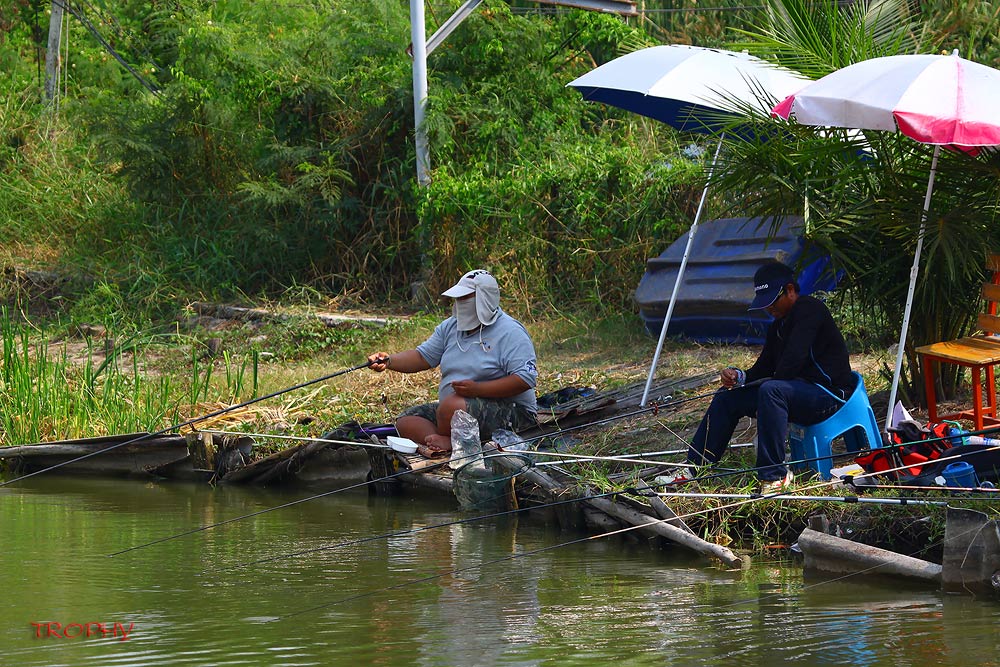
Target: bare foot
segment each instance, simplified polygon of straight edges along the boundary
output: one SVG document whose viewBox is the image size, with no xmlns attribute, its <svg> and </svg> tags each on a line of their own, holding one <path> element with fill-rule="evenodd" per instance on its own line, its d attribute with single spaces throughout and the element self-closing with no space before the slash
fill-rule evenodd
<svg viewBox="0 0 1000 667">
<path fill-rule="evenodd" d="M 425 443 L 430 449 L 444 452 L 451 451 L 452 446 L 450 437 L 438 434 L 434 434 L 426 437 L 425 439 Z"/>
</svg>

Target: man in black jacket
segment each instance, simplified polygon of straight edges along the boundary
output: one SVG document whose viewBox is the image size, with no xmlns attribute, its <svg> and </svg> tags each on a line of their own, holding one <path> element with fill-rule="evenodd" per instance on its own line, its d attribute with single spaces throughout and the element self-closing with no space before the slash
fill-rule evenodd
<svg viewBox="0 0 1000 667">
<path fill-rule="evenodd" d="M 688 451 L 688 462 L 695 464 L 715 463 L 721 458 L 740 418 L 748 416 L 757 418 L 757 474 L 764 491 L 776 491 L 791 483 L 792 476 L 784 464 L 789 421 L 803 425 L 815 424 L 832 415 L 850 395 L 855 386 L 845 341 L 826 306 L 814 297 L 800 295 L 794 274 L 786 265 L 774 262 L 764 265 L 754 274 L 755 296 L 749 310 L 763 309 L 775 318 L 767 332 L 764 346 L 756 362 L 746 371 L 732 367 L 721 370 L 721 381 L 724 388 L 717 393 L 696 432 Z"/>
</svg>

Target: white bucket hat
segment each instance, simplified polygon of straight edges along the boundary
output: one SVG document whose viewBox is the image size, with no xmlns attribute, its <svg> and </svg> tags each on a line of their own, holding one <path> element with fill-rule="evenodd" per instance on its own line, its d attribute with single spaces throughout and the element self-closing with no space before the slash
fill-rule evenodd
<svg viewBox="0 0 1000 667">
<path fill-rule="evenodd" d="M 441 295 L 452 298 L 460 298 L 471 294 L 475 294 L 477 316 L 482 325 L 490 325 L 495 322 L 499 315 L 499 289 L 497 281 L 488 271 L 477 269 L 467 273 L 454 285 Z"/>
</svg>

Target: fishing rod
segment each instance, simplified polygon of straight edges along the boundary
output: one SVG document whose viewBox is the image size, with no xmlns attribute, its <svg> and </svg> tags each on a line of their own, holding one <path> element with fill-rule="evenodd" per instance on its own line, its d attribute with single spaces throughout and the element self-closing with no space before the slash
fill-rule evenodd
<svg viewBox="0 0 1000 667">
<path fill-rule="evenodd" d="M 218 527 L 274 511 L 353 489 L 365 487 L 371 484 L 387 481 L 406 475 L 442 466 L 451 461 L 444 462 L 423 468 L 419 471 L 405 470 L 390 475 L 322 493 L 211 524 L 207 524 L 187 531 L 155 540 L 112 553 L 107 556 L 113 557 L 175 539 L 206 531 Z M 625 414 L 615 416 L 587 424 L 571 427 L 521 441 L 526 443 L 579 428 L 596 425 L 631 416 L 652 412 L 716 394 L 722 389 L 700 395 L 669 401 L 665 404 L 652 406 Z M 703 480 L 725 477 L 757 470 L 756 468 L 746 469 L 726 472 L 694 479 Z M 478 452 L 455 460 L 478 456 Z M 365 364 L 356 368 L 363 368 L 369 364 Z M 810 461 L 806 458 L 803 462 Z"/>
<path fill-rule="evenodd" d="M 322 382 L 371 366 L 375 362 L 367 361 L 365 363 L 311 380 L 259 397 L 172 425 L 154 432 L 143 434 L 135 438 L 92 452 L 77 457 L 0 483 L 1 487 L 68 465 L 156 436 L 165 434 L 171 431 L 195 424 L 274 397 Z"/>
<path fill-rule="evenodd" d="M 897 505 L 920 505 L 943 506 L 948 505 L 948 501 L 937 501 L 907 497 L 872 498 L 854 495 L 842 496 L 827 496 L 782 494 L 772 496 L 768 499 L 825 502 L 842 502 L 850 504 L 857 503 Z M 658 492 L 653 495 L 660 497 L 722 499 L 741 499 L 760 498 L 760 494 L 732 494 L 681 492 Z"/>
<path fill-rule="evenodd" d="M 385 482 L 416 471 L 411 469 L 398 472 L 379 478 L 317 494 L 221 521 L 199 527 L 107 554 L 108 557 L 113 557 L 183 537 L 206 531 L 211 529 L 300 504 L 353 489 L 365 487 L 376 482 Z M 450 463 L 450 459 L 442 459 L 439 463 L 435 463 L 420 469 L 421 472 L 441 467 Z M 457 459 L 468 458 L 479 454 L 473 454 Z"/>
<path fill-rule="evenodd" d="M 794 495 L 781 491 L 768 494 L 714 494 L 677 492 L 673 493 L 655 493 L 659 497 L 670 497 L 734 499 L 741 501 L 716 508 L 709 508 L 654 522 L 658 523 L 689 518 L 696 515 L 733 507 L 765 499 L 878 504 L 885 505 L 910 505 L 943 506 L 949 502 L 906 497 L 890 498 L 871 498 L 855 496 L 832 496 Z M 387 539 L 432 529 L 462 524 L 534 510 L 541 510 L 566 504 L 630 493 L 646 497 L 651 495 L 635 488 L 601 494 L 591 494 L 575 498 L 551 502 L 543 505 L 491 513 L 407 530 L 383 534 L 256 560 L 234 566 L 230 569 L 306 555 L 321 551 L 348 547 L 381 539 Z M 556 546 L 564 546 L 651 525 L 647 524 L 564 543 Z M 838 479 L 816 484 L 804 490 L 824 488 L 838 484 Z M 441 575 L 436 575 L 429 578 L 411 581 L 403 585 L 423 582 Z M 335 604 L 358 598 L 354 596 L 330 603 Z M 556 547 L 547 547 L 531 553 L 540 553 Z M 392 586 L 373 593 L 389 590 L 400 586 Z M 494 454 L 493 456 L 510 456 L 507 454 Z M 503 562 L 508 557 L 494 562 Z M 453 574 L 463 570 L 458 570 L 447 574 Z"/>
<path fill-rule="evenodd" d="M 377 540 L 403 536 L 432 529 L 464 524 L 536 510 L 543 510 L 562 505 L 616 496 L 631 491 L 627 489 L 597 494 L 593 494 L 520 508 L 496 512 L 424 526 L 418 528 L 392 532 L 298 551 L 240 563 L 226 568 L 216 568 L 213 572 L 222 571 L 286 559 L 332 549 L 344 548 Z M 502 450 L 502 453 L 485 455 L 484 460 L 500 456 L 521 456 L 527 459 L 531 455 L 539 452 L 522 453 L 517 451 Z M 622 460 L 614 457 L 582 457 L 586 460 L 596 458 L 613 461 Z M 533 467 L 553 465 L 553 463 L 535 463 Z M 753 446 L 753 442 L 735 445 L 741 447 Z M 634 489 L 630 490 L 639 495 L 648 495 Z M 679 450 L 671 453 L 682 453 L 686 450 Z M 145 545 L 141 545 L 134 548 L 140 548 Z"/>
<path fill-rule="evenodd" d="M 695 464 L 669 462 L 618 456 L 596 456 L 577 454 L 555 452 L 532 450 L 529 455 L 538 456 L 559 457 L 563 460 L 537 465 L 557 465 L 562 463 L 583 462 L 615 462 L 634 463 L 646 465 L 662 466 L 674 468 L 682 468 L 695 469 L 701 467 Z M 503 452 L 520 452 L 525 450 L 507 449 Z"/>
<path fill-rule="evenodd" d="M 640 408 L 631 412 L 614 415 L 610 417 L 560 429 L 520 440 L 524 443 L 529 443 L 581 429 L 601 425 L 618 420 L 650 413 L 656 414 L 659 410 L 715 395 L 721 390 L 715 390 L 701 394 L 674 400 L 671 395 L 667 395 L 665 401 L 661 403 L 654 403 L 646 407 Z"/>
<path fill-rule="evenodd" d="M 352 446 L 357 446 L 376 449 L 392 449 L 388 444 L 359 441 L 353 441 L 332 439 L 320 437 L 299 436 L 257 433 L 249 432 L 217 430 L 215 429 L 202 429 L 200 432 L 214 435 L 256 437 L 272 439 L 278 439 L 305 442 L 316 442 Z"/>
<path fill-rule="evenodd" d="M 833 453 L 829 455 L 786 461 L 785 465 L 794 466 L 845 457 L 855 457 L 861 454 L 883 451 L 890 454 L 892 449 L 924 442 L 952 440 L 961 437 L 973 437 L 1000 433 L 1000 426 L 994 426 L 976 431 L 966 432 L 961 435 L 944 436 L 931 439 L 925 439 L 903 442 L 878 448 L 853 452 Z M 973 456 L 989 452 L 1000 450 L 1000 441 L 992 439 L 985 441 L 997 443 L 980 450 L 954 455 L 944 456 L 917 464 L 912 463 L 863 475 L 843 476 L 847 478 L 863 478 L 901 471 L 938 462 L 960 460 L 966 456 Z M 729 477 L 739 474 L 758 472 L 764 467 L 752 467 L 705 475 L 698 475 L 682 482 L 705 481 Z"/>
<path fill-rule="evenodd" d="M 337 440 L 318 437 L 286 435 L 210 429 L 203 429 L 199 432 L 227 436 L 240 436 L 287 440 L 303 442 L 319 442 L 331 444 L 354 445 L 373 448 L 392 449 L 388 445 L 371 443 L 360 441 Z M 645 459 L 649 457 L 684 454 L 689 450 L 687 448 L 652 452 L 641 452 L 628 455 L 633 459 L 649 463 L 656 463 Z M 596 460 L 613 461 L 629 461 L 629 458 L 622 458 L 626 455 L 610 455 L 590 457 Z M 584 457 L 584 455 L 562 454 L 540 450 L 522 450 L 535 454 L 558 456 Z M 754 447 L 754 442 L 729 445 L 730 450 Z M 514 449 L 504 451 L 523 451 Z M 554 431 L 551 435 L 559 433 Z"/>
<path fill-rule="evenodd" d="M 417 470 L 409 469 L 378 478 L 317 494 L 222 521 L 206 525 L 108 554 L 107 557 L 112 557 L 190 535 L 202 532 L 224 525 L 307 502 L 320 498 L 363 487 L 373 484 L 388 481 L 408 474 L 421 473 L 456 461 L 479 456 L 479 452 L 454 459 L 444 459 L 439 463 L 424 467 Z M 673 406 L 705 396 L 697 396 L 678 400 L 662 405 L 657 405 L 657 410 Z M 631 414 L 638 414 L 652 411 L 651 407 Z M 563 431 L 556 431 L 541 437 L 546 437 L 558 434 Z M 349 370 L 354 370 L 365 367 L 370 364 L 366 364 Z M 506 450 L 512 455 L 519 450 Z M 620 415 L 615 418 L 623 418 L 630 415 Z M 599 421 L 601 423 L 609 421 L 614 418 Z M 539 438 L 521 441 L 528 442 Z"/>
<path fill-rule="evenodd" d="M 660 523 L 666 523 L 706 513 L 739 507 L 747 504 L 788 495 L 782 491 L 768 494 L 754 494 L 714 508 L 707 508 L 664 519 L 656 519 L 641 525 L 628 526 L 601 534 L 572 540 L 524 552 L 509 555 L 501 558 L 408 581 L 375 590 L 357 594 L 281 616 L 276 620 L 283 620 L 348 602 L 373 596 L 385 592 L 424 582 L 521 558 L 533 556 L 559 548 L 621 534 Z M 827 481 L 804 487 L 803 491 L 814 490 L 836 484 L 840 481 Z M 901 470 L 913 466 L 902 466 Z"/>
<path fill-rule="evenodd" d="M 517 554 L 512 554 L 502 558 L 417 579 L 404 582 L 373 591 L 358 594 L 282 616 L 277 620 L 282 620 L 339 604 L 375 595 L 379 593 L 433 580 L 438 578 L 542 553 L 562 547 L 625 533 L 660 523 L 686 519 L 698 515 L 734 508 L 764 500 L 790 496 L 782 490 L 767 494 L 730 494 L 737 497 L 734 502 L 711 508 L 707 508 L 664 519 L 653 520 L 645 524 L 625 527 L 598 535 L 581 538 Z M 817 483 L 803 488 L 802 491 L 810 491 L 841 484 L 841 480 L 832 480 Z M 852 478 L 865 478 L 906 469 L 913 465 L 878 472 L 852 476 Z M 889 501 L 898 500 L 900 504 L 917 504 L 917 499 L 901 498 L 899 499 L 884 499 Z M 924 501 L 919 504 L 947 504 L 943 501 Z M 947 457 L 947 459 L 962 459 L 965 454 Z M 842 497 L 829 496 L 837 502 L 843 502 Z M 999 445 L 982 451 L 1000 449 Z M 856 501 L 874 500 L 865 498 Z"/>
<path fill-rule="evenodd" d="M 597 535 L 583 537 L 523 552 L 512 554 L 496 559 L 411 580 L 374 590 L 349 596 L 330 602 L 303 609 L 277 617 L 279 621 L 324 609 L 340 604 L 373 596 L 385 592 L 437 579 L 518 559 L 533 556 L 560 548 L 621 534 L 662 523 L 680 520 L 704 513 L 738 506 L 766 498 L 784 494 L 780 493 L 768 494 L 742 500 L 715 508 L 711 508 L 664 519 L 657 519 L 650 517 L 651 521 L 645 524 L 629 526 Z M 817 488 L 829 484 L 824 483 L 816 486 Z"/>
<path fill-rule="evenodd" d="M 868 489 L 905 490 L 940 491 L 945 491 L 969 493 L 977 493 L 985 495 L 991 495 L 999 493 L 1000 489 L 988 487 L 962 487 L 940 486 L 887 485 L 873 484 L 864 484 L 860 488 Z"/>
</svg>

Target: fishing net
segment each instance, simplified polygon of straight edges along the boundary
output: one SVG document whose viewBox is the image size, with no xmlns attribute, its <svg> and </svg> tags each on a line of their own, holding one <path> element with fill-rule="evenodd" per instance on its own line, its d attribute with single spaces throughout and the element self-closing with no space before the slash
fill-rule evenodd
<svg viewBox="0 0 1000 667">
<path fill-rule="evenodd" d="M 511 480 L 533 467 L 533 461 L 525 454 L 488 454 L 481 459 L 477 458 L 459 467 L 453 474 L 453 489 L 462 509 L 483 512 L 502 511 L 508 508 L 508 493 L 511 489 Z"/>
</svg>

